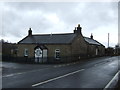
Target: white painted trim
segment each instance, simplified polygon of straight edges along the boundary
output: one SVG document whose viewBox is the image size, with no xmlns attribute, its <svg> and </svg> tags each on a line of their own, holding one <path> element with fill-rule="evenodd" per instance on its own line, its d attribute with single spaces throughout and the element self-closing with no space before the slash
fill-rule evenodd
<svg viewBox="0 0 120 90">
<path fill-rule="evenodd" d="M 120 71 L 118 71 L 112 79 L 105 87 L 103 90 L 107 90 L 107 88 L 111 88 L 110 87 L 113 82 L 116 82 L 117 84 L 118 80 Z"/>
</svg>

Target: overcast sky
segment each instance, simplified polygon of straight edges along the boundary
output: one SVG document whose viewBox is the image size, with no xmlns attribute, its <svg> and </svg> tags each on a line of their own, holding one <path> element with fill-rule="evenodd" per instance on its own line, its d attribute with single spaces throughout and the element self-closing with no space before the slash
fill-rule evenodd
<svg viewBox="0 0 120 90">
<path fill-rule="evenodd" d="M 118 3 L 116 2 L 69 2 L 8 2 L 3 2 L 5 3 L 1 3 L 2 17 L 2 34 L 0 37 L 10 42 L 16 43 L 27 35 L 28 35 L 28 30 L 31 26 L 33 33 L 33 34 L 37 34 L 66 33 L 72 33 L 75 27 L 79 24 L 80 24 L 82 28 L 82 32 L 83 36 L 90 37 L 91 33 L 93 34 L 93 38 L 98 41 L 105 45 L 107 48 L 108 37 L 108 33 L 110 33 L 110 46 L 115 46 L 118 42 Z"/>
</svg>

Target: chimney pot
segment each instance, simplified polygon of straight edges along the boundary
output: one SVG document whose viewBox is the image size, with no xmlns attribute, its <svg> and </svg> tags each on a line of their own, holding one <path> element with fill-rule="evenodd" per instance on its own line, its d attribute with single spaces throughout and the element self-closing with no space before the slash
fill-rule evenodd
<svg viewBox="0 0 120 90">
<path fill-rule="evenodd" d="M 30 27 L 28 31 L 28 36 L 32 36 L 32 31 Z"/>
<path fill-rule="evenodd" d="M 92 32 L 90 38 L 93 39 L 93 37 Z"/>
<path fill-rule="evenodd" d="M 80 24 L 78 24 L 77 31 L 78 34 L 81 34 L 81 31 L 82 27 L 80 27 Z"/>
</svg>

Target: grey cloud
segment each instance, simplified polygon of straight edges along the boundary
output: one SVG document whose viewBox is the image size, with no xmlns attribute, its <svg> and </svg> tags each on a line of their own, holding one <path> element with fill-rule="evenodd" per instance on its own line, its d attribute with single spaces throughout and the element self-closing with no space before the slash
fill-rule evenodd
<svg viewBox="0 0 120 90">
<path fill-rule="evenodd" d="M 120 1 L 118 4 L 118 42 L 120 46 Z"/>
<path fill-rule="evenodd" d="M 74 12 L 74 8 L 71 12 L 66 13 L 68 14 L 62 15 L 60 16 L 65 16 L 64 18 L 64 22 L 66 19 L 66 23 L 70 23 L 72 24 L 77 22 L 81 22 L 82 23 L 86 26 L 87 26 L 89 30 L 92 30 L 101 26 L 105 26 L 109 24 L 111 24 L 117 21 L 115 21 L 115 16 L 117 16 L 115 11 L 115 10 L 111 9 L 110 10 L 111 5 L 108 3 L 96 3 L 92 2 L 94 3 L 87 3 L 86 5 L 83 9 L 79 9 L 79 10 L 78 12 Z M 114 17 L 109 16 L 109 12 L 111 12 L 112 10 L 114 14 Z M 113 5 L 115 5 L 118 3 L 113 3 Z M 116 8 L 116 12 L 118 10 Z M 80 10 L 80 14 L 79 12 Z M 107 4 L 109 5 L 106 5 Z"/>
<path fill-rule="evenodd" d="M 108 25 L 116 24 L 117 14 L 116 16 L 117 10 L 117 3 L 111 2 L 113 3 L 104 2 L 100 3 L 96 2 L 86 3 L 79 3 L 77 2 L 73 3 L 69 2 L 65 3 L 49 2 L 45 3 L 41 2 L 11 2 L 9 3 L 4 3 L 4 7 L 7 8 L 5 7 L 9 8 L 9 10 L 5 12 L 3 12 L 4 17 L 3 18 L 3 23 L 4 35 L 7 36 L 8 34 L 13 35 L 16 37 L 20 37 L 27 34 L 27 30 L 24 30 L 30 27 L 33 28 L 33 32 L 38 33 L 46 33 L 49 31 L 53 32 L 56 31 L 56 27 L 58 27 L 58 31 L 62 30 L 64 34 L 65 31 L 71 32 L 74 27 L 79 23 L 82 24 L 83 29 L 86 29 L 87 32 L 91 32 L 97 28 L 104 26 L 105 27 Z M 46 15 L 50 16 L 49 15 L 51 14 L 56 14 L 60 21 L 58 24 L 55 24 L 50 21 L 46 18 Z M 60 25 L 61 21 L 62 23 L 64 27 L 60 27 L 62 26 L 61 23 Z M 29 12 L 32 13 L 30 16 Z"/>
<path fill-rule="evenodd" d="M 19 6 L 22 6 L 17 3 L 17 5 L 16 5 L 14 2 L 10 8 L 9 4 L 8 6 L 10 10 L 4 12 L 3 15 L 3 35 L 6 36 L 9 34 L 14 35 L 16 37 L 21 37 L 22 35 L 23 34 L 27 32 L 23 32 L 26 30 L 21 30 L 25 27 L 29 27 L 27 28 L 32 27 L 36 30 L 36 31 L 41 30 L 41 32 L 43 32 L 49 28 L 51 27 L 51 23 L 49 23 L 43 15 L 38 16 L 38 15 L 33 16 L 29 16 L 27 13 L 28 10 L 27 10 L 23 12 L 22 13 L 22 8 L 21 11 L 17 11 L 17 9 L 16 7 L 13 11 L 13 7 L 14 5 Z"/>
<path fill-rule="evenodd" d="M 67 10 L 73 8 L 78 4 L 76 3 L 68 3 L 70 2 L 66 3 L 63 3 L 59 2 L 61 3 L 51 2 L 11 2 L 9 3 L 5 3 L 5 5 L 20 11 L 32 10 L 30 11 L 34 10 L 32 11 L 37 10 L 42 10 L 48 12 L 56 12 L 60 10 L 62 11 L 66 11 L 64 12 L 69 11 Z"/>
<path fill-rule="evenodd" d="M 18 28 L 16 27 L 19 27 L 19 23 L 17 22 L 22 18 L 20 17 L 15 13 L 11 11 L 9 11 L 4 13 L 3 12 L 3 17 L 1 18 L 3 18 L 2 22 L 3 26 L 3 35 L 6 36 L 8 35 L 6 34 L 11 34 L 17 36 L 19 36 L 19 33 L 18 35 L 19 31 L 18 32 L 14 31 Z"/>
</svg>

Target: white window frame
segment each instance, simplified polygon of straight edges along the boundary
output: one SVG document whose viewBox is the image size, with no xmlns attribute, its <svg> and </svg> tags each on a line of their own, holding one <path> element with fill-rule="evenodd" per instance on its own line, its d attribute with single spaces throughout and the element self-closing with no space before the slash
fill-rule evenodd
<svg viewBox="0 0 120 90">
<path fill-rule="evenodd" d="M 55 59 L 60 59 L 60 49 L 55 49 Z M 59 54 L 59 57 L 57 57 L 57 54 Z"/>
<path fill-rule="evenodd" d="M 24 56 L 28 56 L 28 49 L 24 49 Z"/>
</svg>

